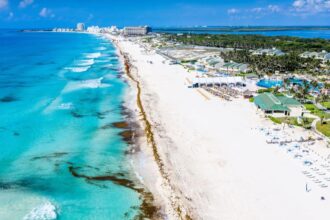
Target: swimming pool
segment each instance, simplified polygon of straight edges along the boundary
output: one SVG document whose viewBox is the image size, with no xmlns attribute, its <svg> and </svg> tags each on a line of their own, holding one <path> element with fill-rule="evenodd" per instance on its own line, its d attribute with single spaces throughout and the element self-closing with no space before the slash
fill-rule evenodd
<svg viewBox="0 0 330 220">
<path fill-rule="evenodd" d="M 283 84 L 283 81 L 279 80 L 273 80 L 263 79 L 257 82 L 257 86 L 267 88 L 271 88 L 275 87 L 284 85 Z"/>
<path fill-rule="evenodd" d="M 279 87 L 283 86 L 283 81 L 281 80 L 263 79 L 262 79 L 257 82 L 257 86 L 267 88 L 273 88 L 278 86 Z M 299 78 L 290 78 L 289 80 L 291 85 L 305 86 L 304 85 L 304 80 Z M 323 85 L 322 83 L 318 83 L 318 86 L 315 88 L 312 86 L 310 82 L 308 82 L 309 86 L 310 86 L 310 90 L 314 90 L 312 91 L 316 92 L 320 91 L 318 90 L 323 87 Z"/>
</svg>

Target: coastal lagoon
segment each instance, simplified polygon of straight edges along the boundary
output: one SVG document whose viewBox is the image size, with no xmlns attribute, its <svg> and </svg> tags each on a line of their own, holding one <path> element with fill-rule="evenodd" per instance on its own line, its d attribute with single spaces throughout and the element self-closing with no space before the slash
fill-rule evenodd
<svg viewBox="0 0 330 220">
<path fill-rule="evenodd" d="M 124 129 L 113 126 L 113 123 L 123 121 L 122 104 L 127 87 L 120 75 L 121 68 L 114 46 L 106 39 L 95 35 L 68 33 L 41 33 L 33 32 L 27 33 L 10 30 L 0 30 L 0 37 L 0 165 L 0 219 L 131 219 L 139 214 L 140 196 L 133 186 L 131 166 L 125 153 L 128 149 L 128 145 L 119 134 Z"/>
<path fill-rule="evenodd" d="M 293 30 L 295 29 L 289 30 L 271 30 L 267 31 L 260 29 L 261 30 L 248 31 L 249 27 L 248 29 L 247 27 L 245 31 L 238 31 L 234 29 L 230 31 L 227 31 L 213 30 L 209 28 L 155 28 L 154 27 L 153 32 L 160 33 L 181 34 L 230 34 L 249 35 L 253 35 L 276 36 L 288 36 L 292 37 L 311 38 L 317 38 L 330 39 L 330 30 L 327 26 L 327 29 L 310 29 L 312 28 L 307 29 Z M 255 29 L 259 29 L 257 28 L 252 28 Z M 228 28 L 230 27 L 225 27 Z"/>
</svg>

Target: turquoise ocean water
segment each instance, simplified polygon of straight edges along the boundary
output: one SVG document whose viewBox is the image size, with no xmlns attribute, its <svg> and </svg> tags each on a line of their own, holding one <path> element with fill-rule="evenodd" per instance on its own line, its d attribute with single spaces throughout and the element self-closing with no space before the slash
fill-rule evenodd
<svg viewBox="0 0 330 220">
<path fill-rule="evenodd" d="M 0 30 L 0 171 L 0 220 L 32 219 L 132 219 L 137 214 L 140 203 L 139 195 L 135 191 L 108 181 L 94 181 L 84 177 L 113 175 L 130 176 L 131 168 L 124 152 L 128 147 L 119 134 L 122 130 L 109 126 L 113 122 L 122 121 L 121 108 L 126 85 L 118 76 L 120 65 L 113 46 L 108 40 L 94 35 L 67 33 L 25 33 L 9 30 Z"/>
</svg>

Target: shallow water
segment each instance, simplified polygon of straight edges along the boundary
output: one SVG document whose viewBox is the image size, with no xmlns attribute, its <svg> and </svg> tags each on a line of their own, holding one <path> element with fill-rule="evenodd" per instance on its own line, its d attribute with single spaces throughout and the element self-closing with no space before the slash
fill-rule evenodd
<svg viewBox="0 0 330 220">
<path fill-rule="evenodd" d="M 92 35 L 68 33 L 27 33 L 1 30 L 0 35 L 0 157 L 0 219 L 131 219 L 139 212 L 138 208 L 141 203 L 138 192 L 111 181 L 91 180 L 80 176 L 119 176 L 123 179 L 130 178 L 131 168 L 125 154 L 127 146 L 119 134 L 122 130 L 108 125 L 114 122 L 122 121 L 121 108 L 126 85 L 118 76 L 120 65 L 113 46 L 105 39 Z"/>
</svg>

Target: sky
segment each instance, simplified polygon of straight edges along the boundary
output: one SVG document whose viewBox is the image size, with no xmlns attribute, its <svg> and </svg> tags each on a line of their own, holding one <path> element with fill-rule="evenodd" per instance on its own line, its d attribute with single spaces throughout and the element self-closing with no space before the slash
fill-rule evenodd
<svg viewBox="0 0 330 220">
<path fill-rule="evenodd" d="M 115 25 L 120 27 L 130 25 L 149 25 L 153 27 L 158 27 L 205 26 L 273 26 L 291 26 L 298 25 L 325 26 L 330 25 L 330 0 L 237 0 L 192 0 L 188 1 L 178 0 L 108 0 L 0 0 L 0 28 L 45 28 L 62 27 L 73 28 L 79 22 L 83 22 L 87 25 L 91 25 L 108 26 Z"/>
</svg>

